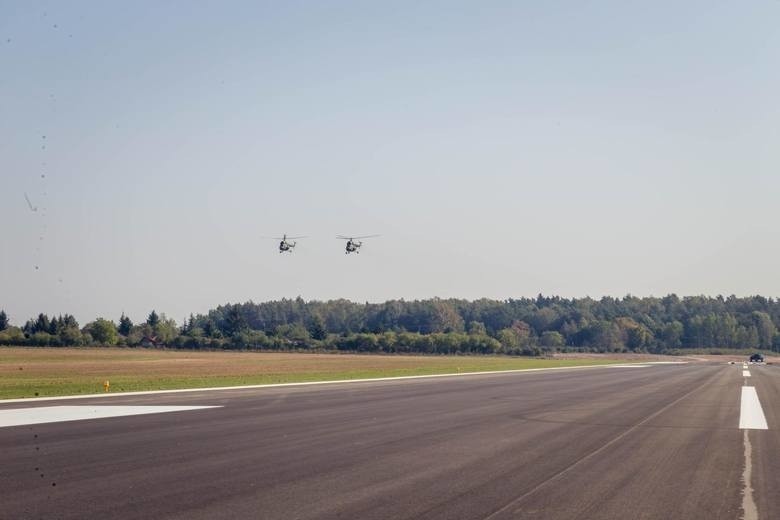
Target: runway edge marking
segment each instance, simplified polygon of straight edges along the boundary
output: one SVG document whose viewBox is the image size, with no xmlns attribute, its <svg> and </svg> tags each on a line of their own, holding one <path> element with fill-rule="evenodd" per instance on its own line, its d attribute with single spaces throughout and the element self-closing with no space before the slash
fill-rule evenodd
<svg viewBox="0 0 780 520">
<path fill-rule="evenodd" d="M 186 393 L 210 391 L 219 391 L 304 386 L 391 381 L 397 381 L 418 379 L 452 377 L 539 372 L 561 370 L 576 370 L 602 368 L 621 368 L 627 366 L 618 364 L 607 364 L 603 365 L 589 365 L 565 367 L 554 367 L 474 372 L 423 375 L 341 380 L 280 383 L 220 387 L 192 388 L 146 391 L 93 394 L 47 397 L 20 398 L 0 400 L 0 405 L 8 403 L 31 402 L 96 398 L 125 397 L 174 393 Z M 630 366 L 635 367 L 646 367 L 657 365 L 657 362 L 640 362 Z M 681 360 L 680 362 L 663 362 L 663 364 L 688 364 Z"/>
</svg>

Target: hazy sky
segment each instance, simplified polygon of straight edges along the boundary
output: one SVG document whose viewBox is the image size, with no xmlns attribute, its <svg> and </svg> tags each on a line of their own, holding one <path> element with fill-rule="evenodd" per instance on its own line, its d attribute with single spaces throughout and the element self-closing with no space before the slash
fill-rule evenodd
<svg viewBox="0 0 780 520">
<path fill-rule="evenodd" d="M 0 305 L 17 325 L 39 312 L 72 312 L 83 324 L 99 315 L 116 320 L 122 311 L 139 321 L 153 308 L 177 319 L 228 302 L 294 297 L 375 301 L 434 297 L 501 298 L 554 294 L 570 296 L 697 294 L 780 295 L 778 207 L 780 183 L 780 1 L 353 2 L 45 2 L 0 0 Z M 360 255 L 345 255 L 336 234 L 383 234 L 367 242 Z M 260 235 L 309 234 L 292 255 L 279 255 L 276 243 Z"/>
</svg>

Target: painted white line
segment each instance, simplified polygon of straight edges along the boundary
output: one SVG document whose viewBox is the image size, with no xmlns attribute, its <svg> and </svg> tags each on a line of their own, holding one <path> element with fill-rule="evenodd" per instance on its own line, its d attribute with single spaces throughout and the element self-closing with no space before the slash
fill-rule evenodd
<svg viewBox="0 0 780 520">
<path fill-rule="evenodd" d="M 642 364 L 651 365 L 669 365 L 682 364 L 686 364 L 689 362 L 685 361 L 653 361 L 651 362 L 645 362 Z"/>
<path fill-rule="evenodd" d="M 755 387 L 747 386 L 742 387 L 739 429 L 753 429 L 768 430 L 767 424 Z"/>
<path fill-rule="evenodd" d="M 747 370 L 743 370 L 742 373 L 743 377 L 751 377 L 751 375 L 749 371 Z"/>
<path fill-rule="evenodd" d="M 221 406 L 52 406 L 50 407 L 42 407 L 15 409 L 0 410 L 0 428 L 14 426 L 95 419 L 185 411 L 214 408 Z"/>
<path fill-rule="evenodd" d="M 265 384 L 219 387 L 192 388 L 164 390 L 125 392 L 48 397 L 21 398 L 0 400 L 0 405 L 7 403 L 36 402 L 79 399 L 120 397 L 193 392 L 238 390 L 321 385 L 410 380 L 419 379 L 487 375 L 521 373 L 541 372 L 561 370 L 577 370 L 603 368 L 622 368 L 635 365 L 624 365 L 609 364 L 605 365 L 589 365 L 565 367 L 556 367 L 504 370 L 494 371 L 471 372 L 423 375 L 341 380 Z M 640 365 L 648 365 L 644 363 Z"/>
</svg>

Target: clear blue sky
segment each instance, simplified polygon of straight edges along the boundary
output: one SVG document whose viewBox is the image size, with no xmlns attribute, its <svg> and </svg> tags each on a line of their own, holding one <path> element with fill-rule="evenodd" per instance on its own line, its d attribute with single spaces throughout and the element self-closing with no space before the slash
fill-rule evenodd
<svg viewBox="0 0 780 520">
<path fill-rule="evenodd" d="M 72 312 L 83 323 L 99 315 L 116 320 L 122 311 L 139 321 L 153 308 L 177 319 L 228 302 L 294 297 L 375 301 L 434 297 L 502 298 L 551 294 L 570 296 L 697 294 L 780 295 L 778 205 L 780 190 L 780 4 L 777 0 L 657 2 L 45 2 L 0 0 L 0 305 L 17 325 L 39 312 Z M 278 255 L 275 243 L 258 237 L 285 233 L 310 235 L 292 255 Z M 383 234 L 367 242 L 361 254 L 346 256 L 335 234 Z"/>
</svg>

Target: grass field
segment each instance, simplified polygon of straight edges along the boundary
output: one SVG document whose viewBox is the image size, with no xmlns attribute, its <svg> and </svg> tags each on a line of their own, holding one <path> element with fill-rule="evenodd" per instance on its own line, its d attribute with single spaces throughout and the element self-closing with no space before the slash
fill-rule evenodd
<svg viewBox="0 0 780 520">
<path fill-rule="evenodd" d="M 0 347 L 0 399 L 103 393 L 103 382 L 109 379 L 111 392 L 191 388 L 220 386 L 351 379 L 552 367 L 561 366 L 577 366 L 626 362 L 618 359 L 538 359 L 484 356 L 401 356 L 234 352 L 203 352 L 108 348 L 32 348 Z"/>
</svg>

